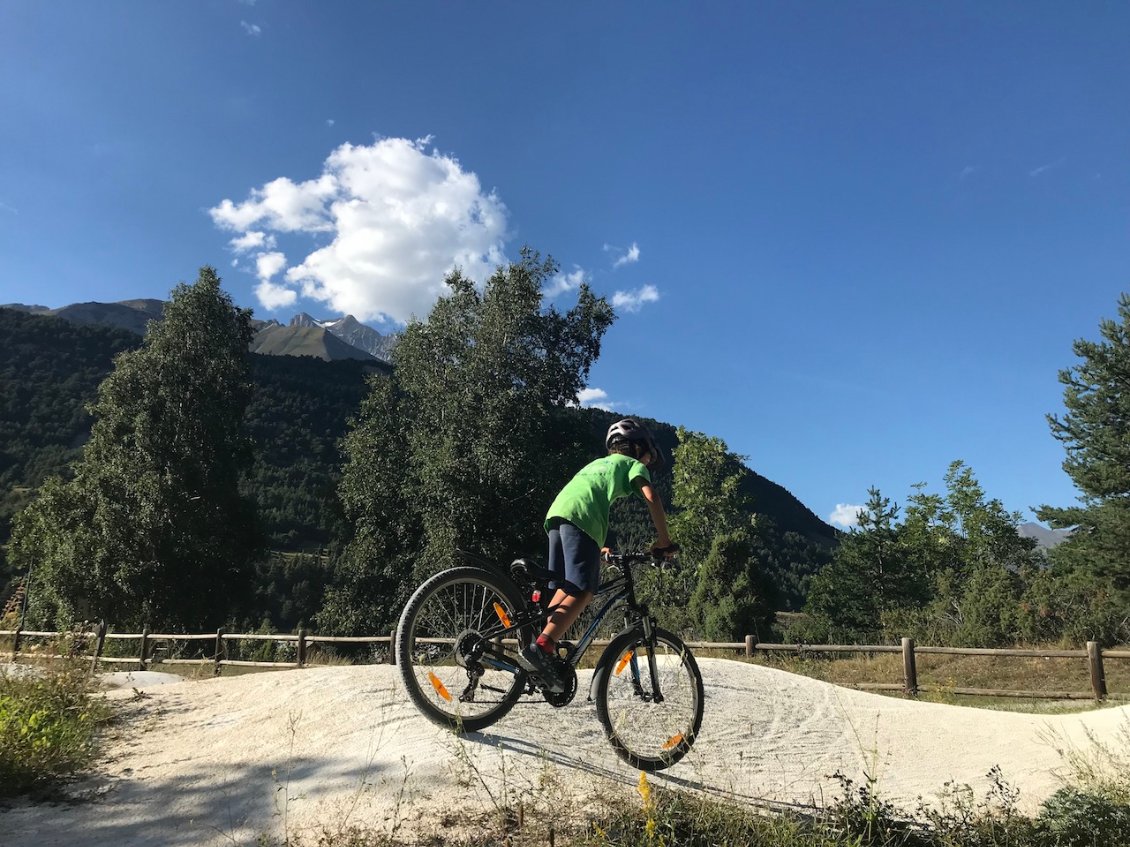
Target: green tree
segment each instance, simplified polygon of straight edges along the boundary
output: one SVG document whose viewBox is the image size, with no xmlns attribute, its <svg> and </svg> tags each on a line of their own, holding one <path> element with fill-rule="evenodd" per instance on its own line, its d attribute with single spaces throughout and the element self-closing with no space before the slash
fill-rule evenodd
<svg viewBox="0 0 1130 847">
<path fill-rule="evenodd" d="M 391 625 L 396 619 L 422 544 L 422 518 L 413 500 L 412 460 L 408 446 L 410 406 L 394 379 L 382 376 L 370 377 L 370 391 L 343 444 L 347 460 L 338 491 L 346 517 L 353 529 L 352 537 L 335 563 L 334 576 L 317 619 L 320 630 L 339 634 L 370 634 Z"/>
<path fill-rule="evenodd" d="M 45 483 L 37 499 L 16 517 L 11 546 L 13 559 L 23 568 L 34 568 L 29 594 L 35 620 L 62 625 L 78 619 L 103 618 L 119 626 L 208 627 L 221 623 L 246 595 L 249 567 L 262 548 L 252 506 L 239 492 L 239 480 L 251 462 L 251 447 L 242 423 L 251 388 L 246 364 L 251 333 L 248 311 L 235 308 L 213 269 L 204 267 L 194 285 L 178 284 L 162 321 L 150 323 L 142 348 L 121 353 L 90 409 L 96 422 L 70 482 L 55 478 Z"/>
<path fill-rule="evenodd" d="M 748 634 L 766 635 L 773 617 L 765 575 L 771 550 L 780 545 L 762 544 L 770 522 L 753 512 L 750 500 L 742 491 L 742 481 L 747 472 L 741 457 L 729 451 L 723 440 L 678 428 L 679 445 L 674 452 L 672 499 L 676 511 L 670 519 L 672 535 L 682 548 L 680 571 L 645 585 L 658 602 L 673 610 L 672 618 L 690 625 L 708 638 L 727 640 Z M 678 612 L 679 608 L 688 610 L 684 616 Z"/>
<path fill-rule="evenodd" d="M 607 302 L 582 285 L 575 306 L 566 312 L 543 308 L 541 293 L 559 266 L 526 248 L 519 261 L 498 269 L 480 290 L 457 270 L 445 280 L 450 291 L 436 303 L 426 321 L 410 323 L 395 351 L 396 370 L 387 385 L 374 381 L 374 390 L 347 441 L 341 497 L 354 529 L 319 625 L 336 629 L 371 628 L 391 622 L 409 580 L 453 563 L 458 549 L 469 549 L 503 563 L 517 555 L 542 552 L 544 511 L 556 490 L 588 453 L 581 420 L 565 413 L 576 400 L 614 316 Z"/>
<path fill-rule="evenodd" d="M 675 510 L 670 520 L 672 535 L 678 539 L 684 555 L 691 561 L 703 561 L 712 549 L 714 538 L 747 527 L 752 505 L 741 490 L 742 475 L 746 471 L 741 457 L 730 452 L 723 440 L 679 427 L 677 433 L 679 444 L 673 454 L 672 487 L 672 504 Z"/>
<path fill-rule="evenodd" d="M 1117 320 L 1105 319 L 1100 322 L 1100 341 L 1078 339 L 1072 347 L 1080 362 L 1058 374 L 1064 389 L 1065 414 L 1047 416 L 1053 436 L 1063 444 L 1067 454 L 1063 466 L 1080 493 L 1078 506 L 1069 507 L 1042 506 L 1036 514 L 1056 528 L 1073 528 L 1072 535 L 1051 554 L 1063 571 L 1074 573 L 1073 580 L 1091 583 L 1097 593 L 1116 596 L 1123 610 L 1130 605 L 1130 294 L 1124 293 L 1119 298 Z M 1125 619 L 1102 636 L 1109 640 L 1130 637 L 1130 626 Z"/>
<path fill-rule="evenodd" d="M 830 564 L 813 577 L 806 609 L 826 637 L 851 639 L 873 635 L 881 629 L 882 612 L 902 606 L 907 592 L 905 585 L 909 571 L 907 559 L 899 541 L 898 508 L 876 488 L 870 488 L 868 503 L 858 512 L 858 525 L 843 538 Z"/>
</svg>

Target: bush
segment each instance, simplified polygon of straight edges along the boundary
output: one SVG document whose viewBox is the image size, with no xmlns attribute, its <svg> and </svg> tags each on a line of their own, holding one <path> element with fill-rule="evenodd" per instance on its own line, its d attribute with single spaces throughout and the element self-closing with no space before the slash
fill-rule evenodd
<svg viewBox="0 0 1130 847">
<path fill-rule="evenodd" d="M 15 669 L 0 673 L 0 796 L 11 795 L 46 786 L 87 766 L 93 755 L 96 728 L 108 718 L 108 707 L 89 698 L 89 686 L 83 670 L 75 665 L 51 667 L 44 673 L 15 673 Z"/>
<path fill-rule="evenodd" d="M 1102 794 L 1066 787 L 1060 789 L 1042 805 L 1039 819 L 1045 826 L 1053 844 L 1057 847 L 1124 847 L 1130 843 L 1130 806 Z"/>
</svg>

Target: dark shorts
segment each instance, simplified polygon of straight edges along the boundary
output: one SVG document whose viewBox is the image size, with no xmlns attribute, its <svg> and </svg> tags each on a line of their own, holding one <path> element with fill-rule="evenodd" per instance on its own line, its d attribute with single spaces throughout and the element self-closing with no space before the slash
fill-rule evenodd
<svg viewBox="0 0 1130 847">
<path fill-rule="evenodd" d="M 559 588 L 573 596 L 585 592 L 595 592 L 599 585 L 600 547 L 592 537 L 565 519 L 553 519 L 550 524 L 548 566 L 555 578 L 550 583 L 551 588 Z"/>
</svg>

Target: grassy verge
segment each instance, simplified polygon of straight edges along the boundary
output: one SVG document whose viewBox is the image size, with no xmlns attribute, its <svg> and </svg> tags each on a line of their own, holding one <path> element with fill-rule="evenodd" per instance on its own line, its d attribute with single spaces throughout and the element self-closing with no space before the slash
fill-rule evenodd
<svg viewBox="0 0 1130 847">
<path fill-rule="evenodd" d="M 1130 804 L 1090 785 L 1062 789 L 1049 799 L 1034 818 L 1016 812 L 1017 793 L 996 773 L 994 787 L 983 798 L 975 798 L 967 787 L 952 789 L 943 808 L 898 809 L 882 799 L 870 785 L 856 785 L 841 776 L 842 797 L 823 808 L 770 811 L 681 792 L 655 790 L 641 777 L 639 803 L 610 805 L 583 820 L 555 817 L 549 809 L 536 816 L 513 810 L 504 815 L 490 814 L 478 820 L 452 821 L 456 831 L 478 833 L 458 836 L 451 830 L 406 842 L 389 835 L 354 828 L 321 835 L 316 847 L 405 847 L 409 843 L 434 847 L 539 847 L 549 844 L 559 847 L 1123 847 L 1130 842 Z"/>
<path fill-rule="evenodd" d="M 0 796 L 9 796 L 45 788 L 89 765 L 95 753 L 95 738 L 98 727 L 109 718 L 109 710 L 105 703 L 89 698 L 90 689 L 84 667 L 75 662 L 61 662 L 34 668 L 15 666 L 0 670 Z"/>
</svg>

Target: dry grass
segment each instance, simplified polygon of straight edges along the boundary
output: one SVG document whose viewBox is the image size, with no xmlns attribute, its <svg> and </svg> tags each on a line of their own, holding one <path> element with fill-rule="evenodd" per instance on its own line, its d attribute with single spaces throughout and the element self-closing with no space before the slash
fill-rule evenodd
<svg viewBox="0 0 1130 847">
<path fill-rule="evenodd" d="M 1039 658 L 918 654 L 916 660 L 919 685 L 951 689 L 956 687 L 1043 692 L 1089 692 L 1091 687 L 1087 661 L 1083 658 Z M 780 669 L 839 685 L 852 686 L 864 683 L 900 683 L 903 679 L 902 656 L 896 653 L 858 654 L 812 654 L 803 656 L 781 653 L 760 653 L 751 660 L 730 651 L 695 650 L 696 655 L 737 659 Z M 1065 700 L 959 695 L 943 692 L 921 692 L 920 699 L 963 705 L 1031 712 L 1062 711 L 1080 711 L 1096 707 L 1091 700 Z M 1109 694 L 1130 696 L 1130 660 L 1107 658 L 1104 663 Z M 899 692 L 879 692 L 902 697 Z"/>
</svg>

